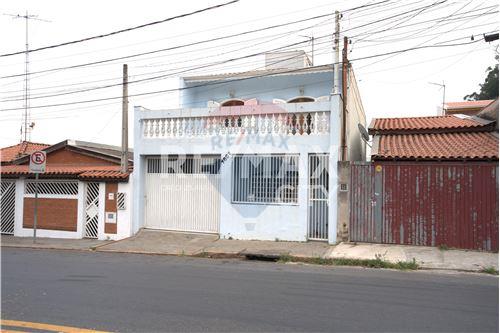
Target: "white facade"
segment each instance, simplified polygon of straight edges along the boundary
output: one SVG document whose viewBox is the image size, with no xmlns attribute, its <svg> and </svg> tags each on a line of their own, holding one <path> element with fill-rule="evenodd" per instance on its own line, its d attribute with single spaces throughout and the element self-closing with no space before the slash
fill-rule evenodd
<svg viewBox="0 0 500 333">
<path fill-rule="evenodd" d="M 128 183 L 118 183 L 118 192 L 124 193 L 125 197 L 125 209 L 117 209 L 117 233 L 105 233 L 105 182 L 98 183 L 99 195 L 97 214 L 97 232 L 95 238 L 102 240 L 117 240 L 132 236 L 132 231 L 131 220 L 133 207 L 132 198 L 132 185 L 130 180 Z M 76 195 L 53 194 L 38 194 L 40 199 L 64 199 L 77 200 L 77 227 L 76 231 L 68 231 L 37 228 L 37 237 L 76 239 L 85 238 L 86 214 L 86 205 L 85 194 L 87 182 L 72 180 L 67 180 L 78 183 L 78 191 Z M 23 227 L 24 215 L 24 198 L 33 198 L 33 194 L 26 194 L 26 179 L 22 178 L 10 180 L 4 179 L 3 182 L 11 182 L 15 183 L 15 194 L 13 198 L 2 197 L 2 200 L 13 200 L 13 206 L 11 207 L 14 211 L 13 217 L 13 235 L 20 237 L 33 237 L 33 229 Z M 2 223 L 10 223 L 4 215 Z"/>
<path fill-rule="evenodd" d="M 134 194 L 136 198 L 134 202 L 134 232 L 146 225 L 145 221 L 149 189 L 146 180 L 147 157 L 151 156 L 180 155 L 219 155 L 223 161 L 220 168 L 220 217 L 219 234 L 223 238 L 269 240 L 308 241 L 308 210 L 309 172 L 308 160 L 309 154 L 330 154 L 329 179 L 329 206 L 328 241 L 333 244 L 336 240 L 336 188 L 337 184 L 336 165 L 339 143 L 339 130 L 340 118 L 338 97 L 333 96 L 330 101 L 271 105 L 259 105 L 239 107 L 166 110 L 151 111 L 140 107 L 135 107 L 134 168 Z M 245 155 L 259 156 L 266 155 L 280 156 L 284 154 L 298 156 L 298 184 L 297 203 L 236 203 L 232 201 L 233 181 L 232 171 L 234 156 Z M 307 131 L 292 133 L 282 118 L 286 117 L 310 117 L 311 123 Z M 231 120 L 236 114 L 242 126 L 211 128 L 215 121 L 209 120 L 222 118 Z M 201 209 L 195 205 L 187 208 L 186 203 L 179 203 L 179 209 Z M 180 198 L 171 197 L 164 200 L 171 200 L 170 205 Z"/>
</svg>

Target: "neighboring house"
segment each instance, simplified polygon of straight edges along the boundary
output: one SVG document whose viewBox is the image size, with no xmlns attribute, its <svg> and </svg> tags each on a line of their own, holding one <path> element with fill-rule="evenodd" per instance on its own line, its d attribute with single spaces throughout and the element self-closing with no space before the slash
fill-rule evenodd
<svg viewBox="0 0 500 333">
<path fill-rule="evenodd" d="M 118 147 L 79 141 L 67 140 L 54 145 L 35 144 L 24 142 L 17 146 L 26 146 L 30 148 L 18 152 L 12 147 L 2 148 L 0 152 L 4 165 L 0 166 L 1 186 L 1 214 L 0 225 L 2 234 L 10 234 L 16 236 L 32 236 L 34 219 L 34 194 L 35 188 L 34 175 L 29 172 L 29 152 L 41 149 L 47 153 L 47 163 L 46 172 L 40 175 L 38 186 L 38 208 L 37 233 L 38 237 L 120 239 L 131 235 L 131 223 L 132 193 L 129 178 L 130 172 L 122 173 L 120 169 L 120 151 Z M 132 153 L 130 159 L 132 165 Z"/>
<path fill-rule="evenodd" d="M 44 149 L 48 147 L 48 144 L 35 143 L 26 141 L 24 141 L 18 144 L 0 149 L 0 164 L 3 165 L 9 164 L 16 159 L 30 154 L 35 151 Z"/>
<path fill-rule="evenodd" d="M 495 101 L 493 100 L 478 100 L 476 101 L 471 101 L 449 102 L 444 104 L 444 115 L 451 115 L 462 114 L 472 116 L 476 115 L 482 110 L 489 105 Z"/>
<path fill-rule="evenodd" d="M 369 132 L 373 137 L 371 156 L 372 163 L 351 166 L 351 189 L 350 241 L 357 241 L 414 245 L 440 246 L 482 250 L 498 251 L 498 136 L 495 130 L 495 121 L 461 115 L 449 116 L 374 119 L 369 126 Z"/>
<path fill-rule="evenodd" d="M 294 57 L 303 57 L 295 61 L 284 61 L 291 54 L 267 56 L 266 70 L 186 77 L 181 79 L 181 108 L 173 110 L 152 110 L 142 107 L 135 107 L 134 167 L 134 232 L 143 227 L 147 228 L 219 234 L 223 238 L 296 241 L 323 240 L 335 243 L 337 239 L 337 200 L 338 192 L 337 163 L 344 152 L 344 160 L 365 160 L 365 147 L 358 130 L 358 124 L 365 125 L 365 115 L 352 69 L 347 70 L 344 79 L 344 99 L 346 103 L 345 134 L 343 139 L 341 93 L 332 94 L 333 78 L 333 66 L 307 67 L 309 63 L 303 53 L 294 53 Z M 278 65 L 282 58 L 284 65 Z"/>
</svg>

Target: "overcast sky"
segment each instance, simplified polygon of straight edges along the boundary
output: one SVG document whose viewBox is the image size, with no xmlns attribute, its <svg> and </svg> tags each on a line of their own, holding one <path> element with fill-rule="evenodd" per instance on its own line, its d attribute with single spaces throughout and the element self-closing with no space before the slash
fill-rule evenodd
<svg viewBox="0 0 500 333">
<path fill-rule="evenodd" d="M 218 62 L 276 49 L 302 49 L 310 53 L 312 48 L 304 35 L 314 35 L 316 39 L 314 65 L 333 63 L 331 34 L 335 29 L 332 15 L 259 32 L 122 60 L 69 69 L 61 68 L 163 49 L 331 13 L 336 10 L 345 11 L 341 21 L 341 31 L 351 40 L 349 57 L 353 64 L 368 121 L 375 117 L 394 117 L 435 115 L 442 100 L 442 89 L 428 82 L 446 83 L 446 101 L 461 101 L 463 96 L 479 89 L 478 84 L 484 81 L 486 67 L 494 65 L 497 42 L 489 44 L 481 40 L 481 34 L 498 30 L 498 1 L 465 0 L 401 1 L 392 0 L 376 5 L 382 0 L 345 1 L 241 0 L 235 4 L 173 21 L 92 41 L 31 53 L 29 71 L 33 73 L 30 77 L 31 114 L 35 125 L 30 141 L 52 144 L 69 138 L 120 145 L 121 87 L 102 87 L 121 83 L 122 63 L 128 63 L 131 81 L 163 75 L 162 79 L 148 80 L 129 85 L 130 94 L 177 88 L 179 75 L 240 71 L 263 68 L 263 58 L 259 56 L 212 66 Z M 34 14 L 47 21 L 29 20 L 29 44 L 31 49 L 105 33 L 169 17 L 224 2 L 224 0 L 144 1 L 52 1 L 2 0 L 0 14 Z M 0 77 L 15 76 L 0 79 L 0 147 L 19 143 L 23 111 L 24 54 L 0 58 Z M 25 20 L 0 15 L 0 54 L 25 50 Z M 177 108 L 178 92 L 172 92 L 130 98 L 130 114 L 135 104 L 151 108 Z M 385 53 L 430 45 L 434 47 L 370 58 Z M 476 35 L 475 43 L 443 47 L 435 45 L 470 43 L 472 35 Z M 79 103 L 85 100 L 117 98 L 90 103 Z M 348 10 L 366 4 L 373 5 L 362 9 Z M 55 107 L 44 107 L 52 104 L 68 104 Z M 288 46 L 303 41 L 300 45 Z"/>
</svg>

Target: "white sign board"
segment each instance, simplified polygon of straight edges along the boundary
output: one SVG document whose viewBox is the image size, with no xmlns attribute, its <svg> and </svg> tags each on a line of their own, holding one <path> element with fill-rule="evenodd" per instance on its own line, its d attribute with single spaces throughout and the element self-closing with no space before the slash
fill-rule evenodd
<svg viewBox="0 0 500 333">
<path fill-rule="evenodd" d="M 30 173 L 45 173 L 46 167 L 46 152 L 42 151 L 35 151 L 30 155 L 30 159 L 29 168 Z"/>
</svg>

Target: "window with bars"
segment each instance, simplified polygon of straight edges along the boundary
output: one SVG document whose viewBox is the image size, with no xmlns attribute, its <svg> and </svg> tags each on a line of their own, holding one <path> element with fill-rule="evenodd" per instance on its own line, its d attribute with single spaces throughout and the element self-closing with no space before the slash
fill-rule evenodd
<svg viewBox="0 0 500 333">
<path fill-rule="evenodd" d="M 233 181 L 232 202 L 237 203 L 284 203 L 293 204 L 298 203 L 298 180 L 299 176 L 298 171 L 299 155 L 236 155 L 233 159 L 232 177 Z"/>
<path fill-rule="evenodd" d="M 147 172 L 150 173 L 186 174 L 219 174 L 221 164 L 221 160 L 219 156 L 204 156 L 182 155 L 164 155 L 166 156 L 151 157 L 147 159 Z"/>
<path fill-rule="evenodd" d="M 124 210 L 126 209 L 125 200 L 125 193 L 121 192 L 117 192 L 116 195 L 117 209 L 120 210 Z"/>
<path fill-rule="evenodd" d="M 38 194 L 44 196 L 42 195 L 47 195 L 76 196 L 78 193 L 78 181 L 38 181 Z M 25 186 L 25 195 L 35 195 L 35 181 L 26 181 Z"/>
</svg>

